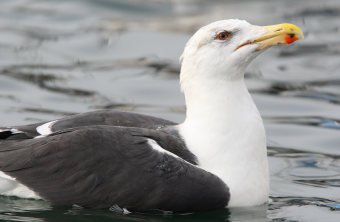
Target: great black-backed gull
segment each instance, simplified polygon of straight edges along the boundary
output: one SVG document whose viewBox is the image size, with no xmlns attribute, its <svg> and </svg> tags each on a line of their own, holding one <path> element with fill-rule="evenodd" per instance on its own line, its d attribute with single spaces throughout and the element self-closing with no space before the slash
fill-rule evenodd
<svg viewBox="0 0 340 222">
<path fill-rule="evenodd" d="M 251 206 L 263 204 L 268 201 L 269 179 L 264 126 L 260 115 L 244 83 L 244 73 L 248 64 L 267 47 L 279 44 L 289 44 L 303 37 L 303 33 L 296 25 L 287 24 L 259 27 L 240 20 L 221 20 L 200 28 L 188 42 L 181 57 L 182 65 L 180 77 L 181 88 L 185 95 L 187 109 L 185 122 L 181 124 L 145 115 L 109 110 L 84 113 L 48 122 L 29 125 L 1 128 L 0 137 L 0 194 L 5 195 L 13 195 L 26 198 L 41 198 L 58 205 L 75 205 L 87 208 L 110 208 L 133 212 L 165 211 L 178 212 L 191 212 L 204 211 L 234 206 Z"/>
</svg>

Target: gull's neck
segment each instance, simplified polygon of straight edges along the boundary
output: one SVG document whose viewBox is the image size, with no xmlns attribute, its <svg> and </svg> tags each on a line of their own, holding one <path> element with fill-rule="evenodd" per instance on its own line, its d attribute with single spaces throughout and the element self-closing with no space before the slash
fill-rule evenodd
<svg viewBox="0 0 340 222">
<path fill-rule="evenodd" d="M 190 83 L 183 88 L 185 95 L 187 107 L 187 117 L 184 123 L 180 125 L 180 133 L 185 141 L 190 151 L 194 153 L 198 158 L 199 164 L 202 168 L 213 173 L 218 176 L 230 187 L 231 199 L 228 206 L 245 206 L 258 205 L 267 201 L 269 189 L 269 179 L 266 148 L 266 141 L 263 123 L 259 113 L 245 85 L 242 72 L 242 74 L 232 79 L 224 78 L 200 78 L 193 76 L 190 79 Z"/>
</svg>

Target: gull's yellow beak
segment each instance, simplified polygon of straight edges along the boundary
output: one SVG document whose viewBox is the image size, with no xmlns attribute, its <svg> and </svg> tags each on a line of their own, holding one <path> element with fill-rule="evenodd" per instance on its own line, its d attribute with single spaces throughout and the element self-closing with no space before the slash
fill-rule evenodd
<svg viewBox="0 0 340 222">
<path fill-rule="evenodd" d="M 253 40 L 241 45 L 235 49 L 235 51 L 244 46 L 250 44 L 257 44 L 259 45 L 256 51 L 258 51 L 274 45 L 283 44 L 290 44 L 295 41 L 304 38 L 303 32 L 296 26 L 292 24 L 284 23 L 286 24 L 281 24 L 270 26 L 264 26 L 263 28 L 267 29 L 268 31 L 269 32 L 258 37 Z"/>
</svg>

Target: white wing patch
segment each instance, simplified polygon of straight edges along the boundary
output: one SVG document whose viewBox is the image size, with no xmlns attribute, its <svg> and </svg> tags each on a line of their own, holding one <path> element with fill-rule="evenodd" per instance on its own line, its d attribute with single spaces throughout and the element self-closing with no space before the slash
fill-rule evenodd
<svg viewBox="0 0 340 222">
<path fill-rule="evenodd" d="M 0 172 L 0 195 L 11 196 L 16 196 L 21 198 L 25 198 L 42 199 L 42 198 L 38 196 L 35 192 L 31 190 L 27 187 L 20 183 L 16 181 L 16 179 L 7 175 L 1 171 Z"/>
<path fill-rule="evenodd" d="M 148 141 L 148 143 L 153 149 L 159 151 L 157 152 L 165 153 L 179 159 L 183 159 L 174 154 L 164 149 L 155 141 L 151 139 L 147 139 Z"/>
<path fill-rule="evenodd" d="M 18 130 L 14 128 L 13 128 L 10 130 L 12 133 L 13 134 L 23 133 L 23 132 Z"/>
<path fill-rule="evenodd" d="M 40 137 L 48 135 L 52 133 L 52 132 L 51 128 L 54 123 L 58 121 L 59 120 L 56 120 L 49 122 L 42 125 L 36 128 L 37 132 L 41 134 L 42 135 L 34 138 L 40 138 Z"/>
<path fill-rule="evenodd" d="M 153 149 L 159 151 L 157 152 L 165 153 L 174 157 L 191 165 L 199 168 L 202 169 L 202 168 L 198 166 L 188 162 L 180 157 L 164 149 L 155 141 L 151 139 L 147 139 L 148 141 L 148 143 Z"/>
<path fill-rule="evenodd" d="M 7 175 L 1 171 L 0 172 L 0 178 L 2 178 L 15 181 L 15 178 L 12 177 Z"/>
</svg>

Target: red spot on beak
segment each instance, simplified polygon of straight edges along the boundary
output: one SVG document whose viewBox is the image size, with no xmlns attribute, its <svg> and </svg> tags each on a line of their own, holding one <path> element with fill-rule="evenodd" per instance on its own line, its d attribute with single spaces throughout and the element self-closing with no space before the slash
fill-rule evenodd
<svg viewBox="0 0 340 222">
<path fill-rule="evenodd" d="M 298 40 L 298 39 L 295 34 L 287 34 L 285 37 L 285 42 L 286 44 L 290 44 L 297 40 Z"/>
</svg>

